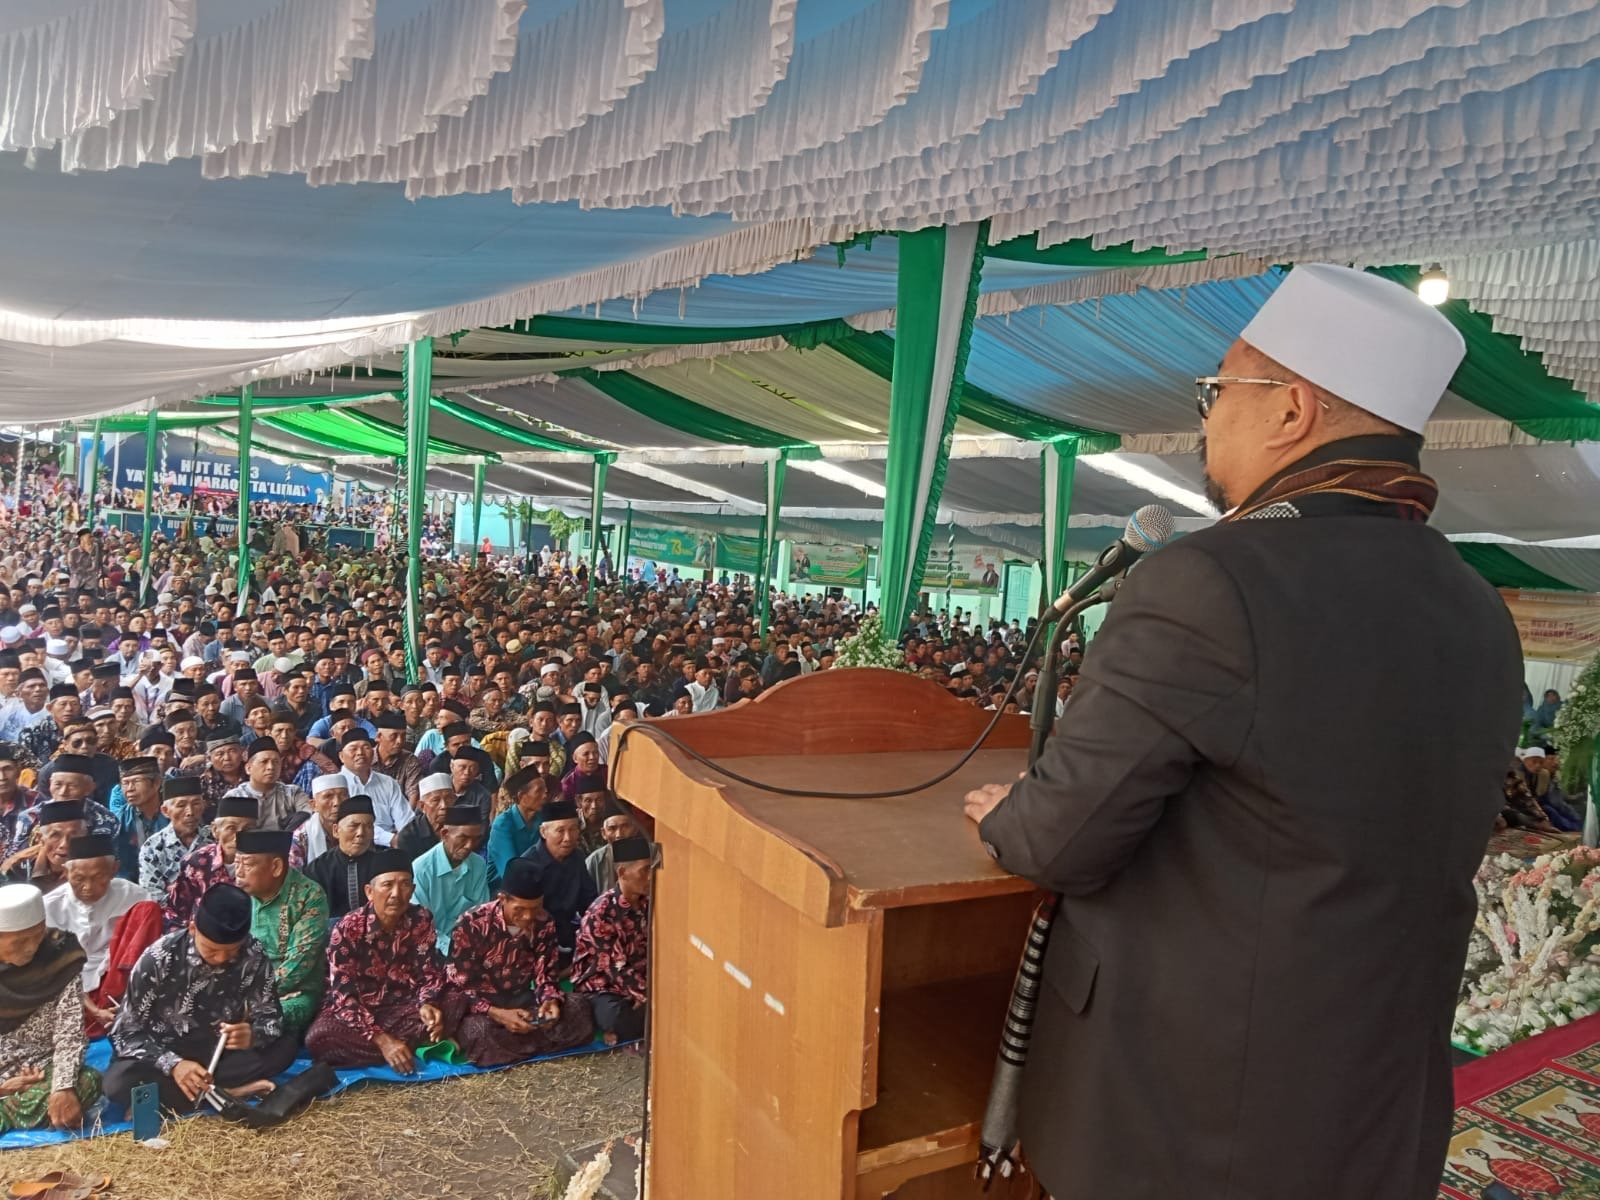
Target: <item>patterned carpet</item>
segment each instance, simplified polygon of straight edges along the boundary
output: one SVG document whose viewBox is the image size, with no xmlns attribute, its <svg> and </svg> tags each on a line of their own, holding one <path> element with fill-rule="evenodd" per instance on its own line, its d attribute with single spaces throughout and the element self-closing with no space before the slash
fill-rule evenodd
<svg viewBox="0 0 1600 1200">
<path fill-rule="evenodd" d="M 1457 1103 L 1452 1140 L 1440 1191 L 1441 1200 L 1479 1200 L 1485 1188 L 1497 1182 L 1524 1200 L 1557 1196 L 1564 1200 L 1600 1200 L 1600 1014 L 1457 1068 L 1454 1075 Z"/>
</svg>

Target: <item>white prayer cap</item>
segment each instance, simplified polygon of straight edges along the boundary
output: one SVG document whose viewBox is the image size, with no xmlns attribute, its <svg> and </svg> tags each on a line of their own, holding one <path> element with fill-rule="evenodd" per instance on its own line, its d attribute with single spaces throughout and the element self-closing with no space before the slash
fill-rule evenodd
<svg viewBox="0 0 1600 1200">
<path fill-rule="evenodd" d="M 1324 263 L 1296 265 L 1239 336 L 1242 340 L 1296 374 L 1357 407 L 1412 432 L 1420 433 L 1466 353 L 1462 336 L 1444 316 L 1400 284 L 1364 272 Z"/>
<path fill-rule="evenodd" d="M 70 648 L 65 639 L 55 638 L 48 638 L 46 642 L 46 656 L 57 658 L 63 658 L 70 652 Z"/>
<path fill-rule="evenodd" d="M 561 668 L 559 664 L 554 662 L 547 662 L 541 669 L 540 673 L 541 677 L 547 674 L 558 674 Z"/>
<path fill-rule="evenodd" d="M 1545 750 L 1539 746 L 1532 746 L 1520 748 L 1514 753 L 1521 759 L 1526 760 L 1533 757 L 1545 757 Z"/>
<path fill-rule="evenodd" d="M 229 661 L 236 662 L 249 663 L 251 660 L 250 654 L 246 651 L 241 650 L 229 651 Z"/>
<path fill-rule="evenodd" d="M 341 773 L 336 772 L 313 777 L 311 791 L 314 797 L 336 788 L 348 788 L 348 779 Z"/>
<path fill-rule="evenodd" d="M 434 773 L 423 778 L 419 785 L 419 794 L 424 795 L 439 791 L 454 791 L 454 785 L 450 775 L 443 773 Z"/>
<path fill-rule="evenodd" d="M 279 657 L 274 660 L 273 665 L 273 670 L 280 674 L 289 672 L 294 669 L 294 664 L 292 660 L 286 657 Z"/>
<path fill-rule="evenodd" d="M 30 884 L 16 883 L 0 887 L 0 933 L 9 933 L 30 930 L 46 922 L 42 891 Z"/>
<path fill-rule="evenodd" d="M 181 671 L 186 671 L 196 667 L 203 667 L 206 665 L 202 657 L 192 655 L 186 657 L 181 661 L 180 668 Z"/>
</svg>

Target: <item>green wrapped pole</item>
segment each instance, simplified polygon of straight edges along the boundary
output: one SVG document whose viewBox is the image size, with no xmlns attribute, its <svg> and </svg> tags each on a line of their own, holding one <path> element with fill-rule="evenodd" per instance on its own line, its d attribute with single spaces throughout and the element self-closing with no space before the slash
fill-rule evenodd
<svg viewBox="0 0 1600 1200">
<path fill-rule="evenodd" d="M 422 575 L 421 547 L 422 531 L 426 510 L 426 486 L 433 340 L 430 336 L 406 346 L 404 364 L 407 470 L 406 509 L 407 553 L 405 610 L 406 628 L 407 678 L 412 684 L 419 681 L 422 622 L 421 605 Z"/>
<path fill-rule="evenodd" d="M 775 459 L 768 461 L 766 475 L 766 490 L 761 553 L 757 577 L 758 633 L 765 635 L 769 627 L 770 615 L 771 565 L 778 539 L 777 532 L 781 512 L 783 491 L 786 474 L 788 451 L 780 449 Z"/>
<path fill-rule="evenodd" d="M 153 493 L 154 481 L 157 470 L 158 424 L 157 411 L 153 406 L 148 413 L 145 437 L 145 468 L 143 484 L 143 526 L 141 543 L 140 574 L 141 585 L 140 602 L 142 606 L 151 592 L 152 581 L 150 577 L 153 524 Z"/>
<path fill-rule="evenodd" d="M 1044 532 L 1043 586 L 1045 596 L 1052 601 L 1066 589 L 1066 552 L 1071 502 L 1079 444 L 1077 437 L 1066 437 L 1046 442 L 1042 452 L 1042 472 Z"/>
<path fill-rule="evenodd" d="M 898 236 L 896 316 L 891 382 L 883 525 L 879 570 L 881 623 L 886 638 L 897 642 L 918 589 L 930 550 L 949 459 L 949 448 L 964 386 L 965 366 L 976 309 L 987 224 L 982 223 L 930 228 Z"/>
<path fill-rule="evenodd" d="M 96 495 L 98 489 L 99 471 L 103 448 L 102 420 L 98 417 L 95 421 L 89 466 L 88 485 L 85 510 L 85 525 L 93 529 L 95 518 Z"/>
<path fill-rule="evenodd" d="M 617 455 L 611 452 L 599 452 L 594 455 L 591 494 L 590 540 L 590 557 L 586 603 L 593 604 L 596 591 L 596 579 L 600 557 L 600 543 L 602 528 L 604 495 L 608 467 Z"/>
<path fill-rule="evenodd" d="M 236 582 L 236 617 L 244 615 L 251 584 L 250 530 L 251 452 L 253 433 L 253 390 L 247 385 L 241 388 L 238 409 L 238 454 L 237 529 L 238 556 Z"/>
<path fill-rule="evenodd" d="M 485 460 L 480 460 L 474 465 L 473 482 L 471 528 L 472 553 L 471 560 L 474 565 L 478 564 L 480 555 L 479 546 L 480 542 L 483 499 L 487 464 Z"/>
<path fill-rule="evenodd" d="M 627 562 L 631 547 L 631 539 L 633 519 L 633 513 L 631 501 L 627 506 L 619 542 L 618 552 L 616 558 L 616 566 L 619 577 L 626 580 L 628 576 Z"/>
</svg>

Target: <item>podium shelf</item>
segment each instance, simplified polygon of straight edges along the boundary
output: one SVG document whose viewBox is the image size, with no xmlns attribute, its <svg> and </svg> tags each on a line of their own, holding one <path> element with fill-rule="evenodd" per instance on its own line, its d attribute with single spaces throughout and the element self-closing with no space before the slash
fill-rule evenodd
<svg viewBox="0 0 1600 1200">
<path fill-rule="evenodd" d="M 1013 972 L 938 982 L 884 993 L 880 1015 L 877 1102 L 859 1114 L 857 1172 L 859 1177 L 920 1159 L 949 1159 L 953 1152 L 970 1146 L 975 1161 L 980 1126 L 994 1067 L 996 1049 L 1012 986 Z"/>
<path fill-rule="evenodd" d="M 852 908 L 889 908 L 1032 890 L 1031 884 L 1004 871 L 989 857 L 961 805 L 967 792 L 985 783 L 1014 781 L 1027 762 L 1025 750 L 981 750 L 955 776 L 927 790 L 893 798 L 841 800 L 777 795 L 730 781 L 720 781 L 727 801 L 749 818 L 828 865 L 844 878 Z M 786 756 L 747 756 L 722 760 L 728 768 L 753 779 L 834 792 L 887 790 L 914 783 L 947 768 L 960 754 L 954 750 L 837 754 L 809 760 Z"/>
</svg>

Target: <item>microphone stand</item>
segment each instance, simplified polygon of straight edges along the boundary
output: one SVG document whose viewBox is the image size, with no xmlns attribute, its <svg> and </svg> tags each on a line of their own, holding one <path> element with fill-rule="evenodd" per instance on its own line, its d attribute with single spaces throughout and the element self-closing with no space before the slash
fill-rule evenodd
<svg viewBox="0 0 1600 1200">
<path fill-rule="evenodd" d="M 1034 913 L 1005 1020 L 980 1135 L 980 1156 L 974 1173 L 986 1192 L 997 1175 L 1007 1179 L 1015 1172 L 1021 1078 L 1029 1052 L 1044 959 L 1059 900 L 1054 892 L 1043 897 Z M 1113 598 L 1115 590 L 1111 585 L 1075 603 L 1049 628 L 1031 715 L 1032 739 L 1028 761 L 1030 770 L 1042 755 L 1055 721 L 1057 660 L 1059 653 L 1059 629 L 1089 608 Z"/>
</svg>

